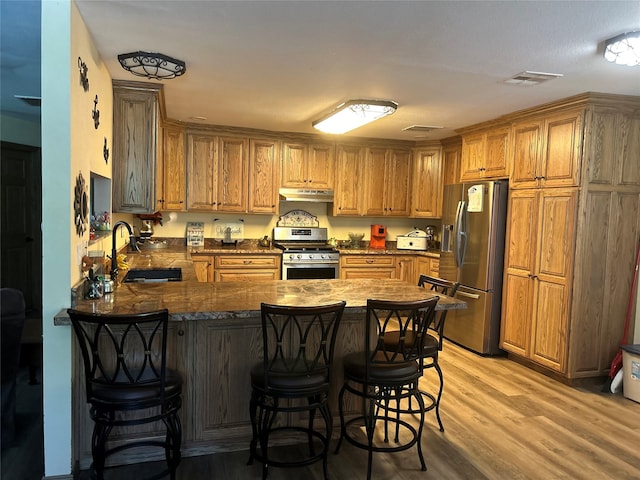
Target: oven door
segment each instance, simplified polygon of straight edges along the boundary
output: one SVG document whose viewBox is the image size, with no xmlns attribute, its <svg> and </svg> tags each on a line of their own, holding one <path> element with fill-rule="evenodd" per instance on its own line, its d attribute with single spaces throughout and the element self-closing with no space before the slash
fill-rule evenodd
<svg viewBox="0 0 640 480">
<path fill-rule="evenodd" d="M 335 279 L 339 278 L 339 263 L 319 263 L 299 264 L 283 263 L 282 268 L 282 280 L 288 280 L 317 279 Z"/>
</svg>

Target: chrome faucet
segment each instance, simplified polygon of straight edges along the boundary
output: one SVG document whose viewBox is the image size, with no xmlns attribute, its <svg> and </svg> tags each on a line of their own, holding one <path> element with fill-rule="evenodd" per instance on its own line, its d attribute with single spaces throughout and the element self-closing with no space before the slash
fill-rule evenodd
<svg viewBox="0 0 640 480">
<path fill-rule="evenodd" d="M 129 234 L 129 241 L 130 251 L 140 252 L 136 242 L 135 236 L 132 228 L 127 222 L 123 221 L 119 221 L 113 226 L 112 233 L 112 246 L 111 265 L 111 269 L 110 273 L 112 281 L 116 282 L 118 274 L 117 252 L 116 245 L 116 233 L 119 227 L 122 226 L 126 227 Z"/>
</svg>

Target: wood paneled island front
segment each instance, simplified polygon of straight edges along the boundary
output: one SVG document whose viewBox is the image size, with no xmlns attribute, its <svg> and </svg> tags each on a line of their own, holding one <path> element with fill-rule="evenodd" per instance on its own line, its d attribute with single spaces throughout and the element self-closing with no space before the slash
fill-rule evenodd
<svg viewBox="0 0 640 480">
<path fill-rule="evenodd" d="M 252 365 L 261 359 L 262 342 L 260 308 L 261 302 L 285 305 L 319 305 L 345 300 L 347 304 L 337 341 L 331 405 L 334 420 L 337 424 L 337 394 L 342 382 L 342 356 L 363 347 L 364 317 L 367 299 L 413 300 L 432 297 L 432 292 L 400 280 L 362 279 L 358 280 L 293 280 L 217 283 L 197 283 L 188 254 L 166 254 L 163 258 L 163 266 L 182 266 L 184 281 L 161 283 L 123 283 L 111 294 L 95 301 L 79 300 L 75 307 L 80 310 L 107 313 L 132 313 L 167 308 L 170 313 L 168 345 L 168 365 L 182 373 L 184 381 L 182 409 L 180 415 L 183 425 L 183 456 L 189 456 L 248 448 L 250 436 L 249 406 L 250 390 L 249 372 Z M 74 338 L 73 395 L 73 452 L 82 470 L 91 464 L 91 432 L 93 427 L 85 400 L 84 383 L 81 360 Z M 113 458 L 113 464 L 162 459 L 162 452 L 155 450 L 134 449 Z M 466 303 L 442 296 L 438 304 L 439 309 L 465 308 Z M 152 426 L 140 426 L 135 438 L 158 436 L 164 429 Z M 132 435 L 130 430 L 124 434 L 114 431 L 111 437 L 117 442 L 126 442 Z M 70 324 L 66 312 L 61 312 L 54 321 L 59 325 Z M 144 256 L 140 256 L 134 264 L 139 267 Z M 294 423 L 302 420 L 292 417 L 287 420 Z"/>
</svg>

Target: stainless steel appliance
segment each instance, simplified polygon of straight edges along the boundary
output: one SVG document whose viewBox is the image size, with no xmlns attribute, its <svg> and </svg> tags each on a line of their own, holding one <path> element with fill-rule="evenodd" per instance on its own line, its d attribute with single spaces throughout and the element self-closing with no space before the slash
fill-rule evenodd
<svg viewBox="0 0 640 480">
<path fill-rule="evenodd" d="M 307 279 L 334 279 L 339 278 L 339 252 L 332 246 L 327 243 L 328 237 L 326 228 L 300 226 L 302 227 L 275 227 L 273 231 L 273 245 L 283 250 L 282 259 L 282 280 Z"/>
<path fill-rule="evenodd" d="M 467 303 L 467 309 L 449 312 L 443 336 L 478 353 L 491 355 L 500 353 L 499 344 L 505 234 L 508 188 L 508 181 L 489 181 L 444 186 L 440 266 L 440 277 L 462 283 L 456 295 Z"/>
</svg>

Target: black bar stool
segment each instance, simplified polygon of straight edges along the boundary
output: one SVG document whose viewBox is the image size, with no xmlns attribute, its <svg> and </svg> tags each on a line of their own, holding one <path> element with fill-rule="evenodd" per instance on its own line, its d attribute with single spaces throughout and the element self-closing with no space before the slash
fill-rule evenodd
<svg viewBox="0 0 640 480">
<path fill-rule="evenodd" d="M 319 461 L 323 462 L 324 479 L 327 479 L 327 457 L 332 431 L 332 419 L 328 404 L 332 362 L 336 337 L 346 302 L 322 306 L 282 306 L 261 304 L 263 344 L 263 361 L 253 367 L 250 374 L 252 391 L 250 403 L 250 414 L 253 432 L 250 448 L 249 465 L 256 459 L 263 463 L 262 478 L 267 478 L 269 466 L 284 467 L 299 467 Z M 270 448 L 271 434 L 301 432 L 308 445 L 308 455 L 298 459 L 278 458 Z M 294 424 L 285 425 L 277 420 L 278 414 L 288 412 L 308 412 L 308 422 L 306 426 Z M 314 419 L 317 410 L 324 421 L 324 432 L 314 429 Z M 322 448 L 316 451 L 318 440 Z"/>
<path fill-rule="evenodd" d="M 156 446 L 164 449 L 168 470 L 153 479 L 168 474 L 174 480 L 177 467 L 181 459 L 182 428 L 178 413 L 181 406 L 182 379 L 178 372 L 166 368 L 168 310 L 128 315 L 96 314 L 68 309 L 68 313 L 82 352 L 86 386 L 86 398 L 94 425 L 92 441 L 93 473 L 98 480 L 103 480 L 106 458 L 110 455 L 125 449 L 143 446 Z M 166 428 L 165 440 L 143 440 L 106 448 L 112 428 L 139 425 L 162 420 Z M 131 417 L 125 413 L 134 411 L 136 415 Z"/>
<path fill-rule="evenodd" d="M 444 383 L 443 373 L 438 362 L 439 353 L 443 348 L 443 336 L 447 310 L 440 310 L 433 316 L 433 322 L 429 324 L 425 335 L 422 340 L 424 345 L 418 353 L 418 358 L 421 374 L 424 375 L 424 371 L 432 368 L 436 370 L 439 380 L 439 386 L 437 396 L 423 389 L 420 389 L 424 402 L 424 413 L 435 409 L 439 430 L 444 433 L 444 429 L 440 415 L 440 403 L 443 391 Z M 418 285 L 435 293 L 454 297 L 459 287 L 459 282 L 453 282 L 439 278 L 421 274 L 418 281 Z M 398 332 L 388 332 L 385 338 L 385 343 L 392 345 L 398 342 Z M 412 344 L 412 333 L 408 332 L 405 338 L 405 344 Z M 412 413 L 418 413 L 410 401 L 407 412 Z"/>
<path fill-rule="evenodd" d="M 336 450 L 338 452 L 343 439 L 357 447 L 368 450 L 367 479 L 371 478 L 373 452 L 394 452 L 406 450 L 416 445 L 422 470 L 427 470 L 421 447 L 421 439 L 424 417 L 424 404 L 422 396 L 418 389 L 418 381 L 421 371 L 417 360 L 428 325 L 432 322 L 439 296 L 426 300 L 404 302 L 368 299 L 365 335 L 365 350 L 346 355 L 344 359 L 344 384 L 339 395 L 341 434 Z M 360 414 L 346 421 L 344 413 L 344 398 L 346 391 L 361 399 L 362 407 Z M 418 405 L 419 422 L 417 428 L 401 417 L 406 412 L 400 403 L 414 398 Z M 395 445 L 389 444 L 387 430 L 390 423 L 396 427 Z M 376 426 L 379 421 L 384 425 L 384 438 L 381 443 L 376 437 Z M 386 334 L 396 332 L 397 342 L 391 343 L 386 342 Z M 411 336 L 411 342 L 404 342 L 407 335 Z M 403 433 L 403 442 L 399 441 L 401 429 Z"/>
</svg>

